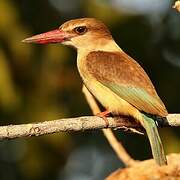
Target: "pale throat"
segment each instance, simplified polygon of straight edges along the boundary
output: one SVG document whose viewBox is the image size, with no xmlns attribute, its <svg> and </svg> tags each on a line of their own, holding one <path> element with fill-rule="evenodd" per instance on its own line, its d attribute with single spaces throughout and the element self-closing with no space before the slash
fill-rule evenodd
<svg viewBox="0 0 180 180">
<path fill-rule="evenodd" d="M 80 59 L 84 57 L 89 53 L 93 51 L 100 51 L 113 52 L 122 51 L 122 50 L 116 43 L 113 39 L 107 39 L 109 40 L 98 41 L 100 42 L 96 41 L 95 43 L 89 43 L 87 46 L 77 47 L 78 59 L 80 58 Z"/>
</svg>

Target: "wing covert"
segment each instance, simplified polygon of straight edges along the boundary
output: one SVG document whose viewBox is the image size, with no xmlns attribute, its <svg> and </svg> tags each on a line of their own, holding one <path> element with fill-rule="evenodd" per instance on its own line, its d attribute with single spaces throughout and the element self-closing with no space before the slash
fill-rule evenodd
<svg viewBox="0 0 180 180">
<path fill-rule="evenodd" d="M 154 87 L 146 73 L 138 63 L 133 59 L 123 52 L 113 52 L 96 51 L 89 53 L 86 59 L 86 66 L 88 71 L 96 80 L 100 82 L 126 101 L 141 111 L 152 114 L 158 115 L 163 117 L 167 115 L 167 111 L 163 103 L 157 94 Z"/>
</svg>

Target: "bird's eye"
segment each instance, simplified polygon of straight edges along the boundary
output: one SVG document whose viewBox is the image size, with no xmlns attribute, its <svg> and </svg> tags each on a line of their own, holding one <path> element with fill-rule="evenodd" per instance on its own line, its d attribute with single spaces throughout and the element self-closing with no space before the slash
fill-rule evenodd
<svg viewBox="0 0 180 180">
<path fill-rule="evenodd" d="M 81 26 L 74 28 L 74 30 L 77 34 L 82 35 L 87 32 L 87 27 L 85 26 Z"/>
</svg>

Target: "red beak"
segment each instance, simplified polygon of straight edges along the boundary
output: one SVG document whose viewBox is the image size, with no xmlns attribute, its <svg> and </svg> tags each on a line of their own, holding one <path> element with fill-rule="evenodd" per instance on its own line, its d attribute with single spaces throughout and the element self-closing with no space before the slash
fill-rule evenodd
<svg viewBox="0 0 180 180">
<path fill-rule="evenodd" d="M 29 38 L 27 38 L 23 40 L 22 41 L 22 42 L 31 43 L 43 44 L 54 43 L 60 43 L 68 39 L 67 35 L 60 29 L 57 29 L 44 33 L 33 36 Z"/>
</svg>

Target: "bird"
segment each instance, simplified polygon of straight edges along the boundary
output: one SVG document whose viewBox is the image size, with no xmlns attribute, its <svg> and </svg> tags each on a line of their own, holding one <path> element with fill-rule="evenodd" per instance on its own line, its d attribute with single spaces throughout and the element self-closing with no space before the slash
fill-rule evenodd
<svg viewBox="0 0 180 180">
<path fill-rule="evenodd" d="M 157 118 L 165 119 L 168 113 L 164 104 L 158 95 L 148 75 L 140 65 L 120 48 L 113 38 L 108 28 L 102 21 L 95 18 L 79 18 L 70 20 L 62 24 L 59 28 L 24 39 L 22 42 L 31 43 L 43 44 L 56 43 L 60 43 L 65 45 L 74 47 L 77 51 L 77 65 L 79 73 L 85 86 L 88 90 L 106 110 L 100 114 L 104 117 L 111 114 L 115 116 L 121 115 L 133 117 L 135 121 L 141 124 L 145 130 L 149 140 L 153 157 L 158 165 L 167 165 L 167 160 L 158 131 Z"/>
</svg>

